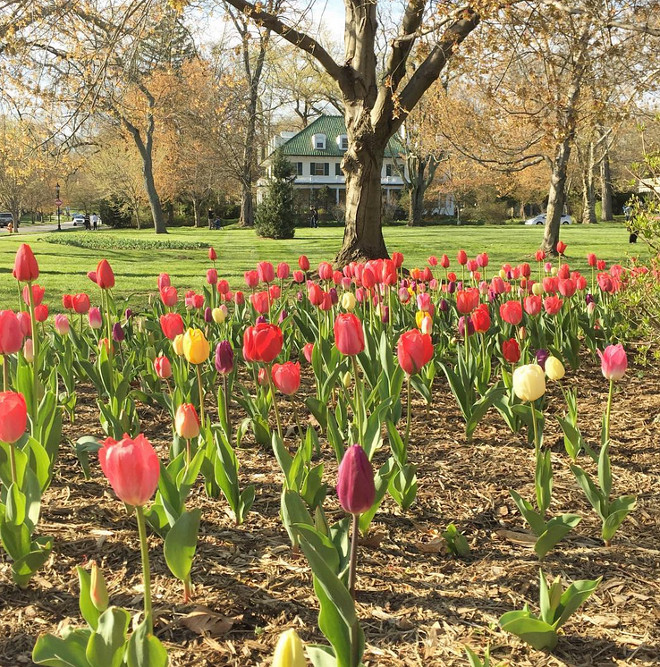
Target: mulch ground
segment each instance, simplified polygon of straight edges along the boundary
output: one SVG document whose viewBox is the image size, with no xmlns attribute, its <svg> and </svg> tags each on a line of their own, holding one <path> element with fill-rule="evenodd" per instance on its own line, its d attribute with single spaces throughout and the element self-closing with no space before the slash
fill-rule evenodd
<svg viewBox="0 0 660 667">
<path fill-rule="evenodd" d="M 633 368 L 617 386 L 612 419 L 614 494 L 638 494 L 638 507 L 619 529 L 610 548 L 600 542 L 600 522 L 572 477 L 554 413 L 563 411 L 560 391 L 550 388 L 544 440 L 552 447 L 555 478 L 552 513 L 574 512 L 584 517 L 580 525 L 546 557 L 543 568 L 548 578 L 560 575 L 567 581 L 604 577 L 599 589 L 565 626 L 554 654 L 536 651 L 496 627 L 499 616 L 528 602 L 537 612 L 539 563 L 525 535 L 524 524 L 507 491 L 513 488 L 529 499 L 533 496 L 533 452 L 522 435 L 512 435 L 496 412 L 489 413 L 468 445 L 458 411 L 444 381 L 437 379 L 428 419 L 421 403 L 416 405 L 410 460 L 418 465 L 419 491 L 416 503 L 404 514 L 390 498 L 384 502 L 360 551 L 357 604 L 367 643 L 365 665 L 394 667 L 466 665 L 465 644 L 481 653 L 490 644 L 494 663 L 516 666 L 597 665 L 657 665 L 660 661 L 660 473 L 657 418 L 660 413 L 660 370 Z M 279 632 L 294 626 L 305 641 L 326 643 L 316 627 L 317 606 L 305 557 L 293 553 L 278 516 L 281 477 L 272 453 L 246 440 L 239 453 L 242 484 L 255 483 L 257 499 L 244 526 L 235 527 L 224 499 L 207 499 L 200 480 L 188 503 L 203 508 L 201 534 L 193 570 L 194 602 L 183 605 L 181 584 L 168 574 L 159 537 L 150 538 L 156 630 L 176 666 L 267 665 Z M 94 559 L 102 565 L 113 603 L 138 611 L 142 602 L 139 549 L 135 519 L 126 515 L 93 461 L 93 479 L 87 482 L 69 444 L 64 443 L 53 483 L 44 499 L 39 533 L 56 537 L 53 556 L 25 591 L 12 586 L 7 559 L 0 560 L 0 666 L 31 664 L 30 653 L 38 634 L 82 624 L 77 604 L 78 583 L 75 567 Z M 588 441 L 596 443 L 608 386 L 591 360 L 565 381 L 579 390 L 580 424 Z M 65 428 L 67 438 L 101 434 L 91 391 L 82 386 L 76 423 Z M 170 427 L 167 416 L 145 407 L 142 412 L 144 433 L 166 454 Z M 439 535 L 451 521 L 466 535 L 472 552 L 462 560 L 445 552 Z M 336 466 L 324 440 L 327 481 L 334 483 Z M 326 502 L 331 517 L 342 517 L 332 489 Z M 294 422 L 285 406 L 285 421 Z M 582 465 L 594 470 L 583 457 Z"/>
</svg>

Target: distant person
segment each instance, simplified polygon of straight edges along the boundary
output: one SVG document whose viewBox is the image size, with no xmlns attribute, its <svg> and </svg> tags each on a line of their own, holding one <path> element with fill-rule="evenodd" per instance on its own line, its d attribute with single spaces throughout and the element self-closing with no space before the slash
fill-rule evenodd
<svg viewBox="0 0 660 667">
<path fill-rule="evenodd" d="M 213 228 L 217 230 L 222 230 L 222 222 L 220 218 L 218 217 L 217 216 L 213 222 Z"/>
<path fill-rule="evenodd" d="M 637 243 L 638 234 L 631 228 L 631 221 L 633 212 L 633 208 L 630 204 L 626 204 L 623 208 L 624 218 L 625 216 L 626 226 L 630 230 L 629 239 L 629 243 Z"/>
<path fill-rule="evenodd" d="M 84 227 L 86 230 L 90 230 L 90 216 L 89 214 L 85 214 L 84 217 Z"/>
<path fill-rule="evenodd" d="M 97 214 L 93 213 L 90 218 L 93 230 L 96 231 L 98 226 L 99 219 Z"/>
<path fill-rule="evenodd" d="M 7 230 L 9 234 L 12 234 L 13 232 L 13 221 L 9 221 L 9 222 L 7 225 Z"/>
<path fill-rule="evenodd" d="M 318 228 L 318 224 L 319 216 L 318 211 L 315 207 L 311 207 L 310 226 L 310 228 Z"/>
</svg>

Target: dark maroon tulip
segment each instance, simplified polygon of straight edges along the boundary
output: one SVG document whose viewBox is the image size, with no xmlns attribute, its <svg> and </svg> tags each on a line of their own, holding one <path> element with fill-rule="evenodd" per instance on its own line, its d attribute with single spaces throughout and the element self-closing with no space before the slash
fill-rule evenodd
<svg viewBox="0 0 660 667">
<path fill-rule="evenodd" d="M 361 446 L 357 444 L 347 449 L 340 464 L 338 472 L 337 492 L 340 504 L 345 511 L 354 514 L 360 514 L 370 509 L 375 501 L 375 489 L 373 468 Z"/>
<path fill-rule="evenodd" d="M 224 374 L 228 374 L 233 370 L 234 360 L 233 350 L 229 341 L 225 340 L 217 344 L 215 355 L 215 366 L 218 372 Z"/>
</svg>

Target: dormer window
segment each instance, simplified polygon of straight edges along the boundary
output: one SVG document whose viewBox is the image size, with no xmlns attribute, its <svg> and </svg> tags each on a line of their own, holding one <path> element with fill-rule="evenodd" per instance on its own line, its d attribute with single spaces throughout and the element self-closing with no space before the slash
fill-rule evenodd
<svg viewBox="0 0 660 667">
<path fill-rule="evenodd" d="M 316 150 L 326 150 L 326 135 L 320 133 L 318 134 L 314 134 L 312 138 L 313 148 Z"/>
<path fill-rule="evenodd" d="M 348 137 L 346 134 L 342 134 L 337 137 L 337 144 L 340 149 L 344 151 L 348 150 Z"/>
</svg>

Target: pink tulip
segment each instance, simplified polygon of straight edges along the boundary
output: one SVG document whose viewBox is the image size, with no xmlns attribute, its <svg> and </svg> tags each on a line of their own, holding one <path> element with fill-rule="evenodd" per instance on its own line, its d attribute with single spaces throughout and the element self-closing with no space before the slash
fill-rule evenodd
<svg viewBox="0 0 660 667">
<path fill-rule="evenodd" d="M 342 508 L 347 512 L 354 514 L 360 514 L 370 509 L 375 501 L 375 489 L 373 468 L 361 446 L 357 444 L 347 448 L 338 470 L 337 493 Z"/>
<path fill-rule="evenodd" d="M 604 351 L 597 350 L 601 360 L 601 369 L 604 377 L 609 380 L 617 381 L 621 379 L 625 373 L 628 365 L 626 352 L 621 344 L 607 346 Z"/>
</svg>

